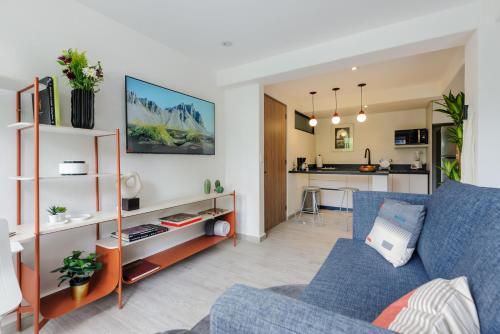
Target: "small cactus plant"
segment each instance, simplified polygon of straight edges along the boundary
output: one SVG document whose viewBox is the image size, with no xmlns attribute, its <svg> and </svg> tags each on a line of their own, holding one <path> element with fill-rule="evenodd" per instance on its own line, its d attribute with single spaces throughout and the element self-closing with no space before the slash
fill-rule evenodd
<svg viewBox="0 0 500 334">
<path fill-rule="evenodd" d="M 210 194 L 211 188 L 211 181 L 208 179 L 207 178 L 204 182 L 204 193 L 206 194 Z"/>
<path fill-rule="evenodd" d="M 215 192 L 220 193 L 224 192 L 224 188 L 221 185 L 220 181 L 218 180 L 216 180 L 214 184 L 215 186 Z"/>
</svg>

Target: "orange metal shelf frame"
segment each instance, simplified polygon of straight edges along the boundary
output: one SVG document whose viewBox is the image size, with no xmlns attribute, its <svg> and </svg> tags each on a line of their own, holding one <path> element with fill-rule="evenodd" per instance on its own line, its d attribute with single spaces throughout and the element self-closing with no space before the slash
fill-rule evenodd
<svg viewBox="0 0 500 334">
<path fill-rule="evenodd" d="M 233 238 L 233 242 L 236 242 L 235 223 L 235 215 L 233 211 L 218 218 L 228 221 L 231 227 L 229 235 L 224 237 L 222 236 L 201 236 L 165 250 L 145 258 L 149 262 L 160 266 L 160 270 L 165 269 L 193 255 L 218 244 L 223 241 L 228 239 Z M 124 280 L 124 283 L 129 284 L 133 284 L 145 278 L 158 272 L 157 270 L 132 282 Z"/>
<path fill-rule="evenodd" d="M 32 125 L 33 131 L 33 163 L 34 229 L 34 248 L 33 269 L 22 262 L 22 253 L 16 254 L 17 273 L 24 299 L 30 304 L 26 306 L 19 306 L 17 310 L 17 330 L 21 331 L 21 313 L 32 313 L 34 320 L 34 333 L 37 334 L 49 319 L 53 319 L 101 298 L 115 291 L 118 293 L 118 307 L 122 306 L 122 288 L 121 239 L 116 250 L 109 250 L 98 247 L 96 251 L 103 256 L 101 258 L 105 268 L 92 277 L 90 294 L 83 302 L 75 303 L 72 299 L 68 289 L 63 290 L 45 297 L 41 298 L 40 293 L 40 236 L 40 177 L 39 173 L 40 161 L 39 80 L 36 76 L 34 82 L 26 87 L 19 90 L 16 95 L 16 122 L 21 123 L 21 94 L 33 90 L 34 108 L 33 113 L 34 117 Z M 117 229 L 120 234 L 122 229 L 121 202 L 120 155 L 120 130 L 116 129 L 115 133 L 110 134 L 115 136 L 116 153 L 117 201 Z M 102 136 L 97 131 L 94 137 L 95 179 L 95 199 L 96 211 L 100 211 L 99 170 L 98 138 L 109 136 Z M 22 169 L 22 127 L 16 127 L 16 176 L 20 178 Z M 21 179 L 16 180 L 16 224 L 21 226 L 22 200 L 22 186 Z M 74 134 L 80 134 L 86 130 L 77 129 Z M 97 240 L 99 237 L 99 223 L 96 227 Z"/>
<path fill-rule="evenodd" d="M 92 277 L 89 295 L 82 301 L 78 303 L 72 300 L 69 288 L 57 292 L 41 298 L 40 293 L 40 211 L 39 202 L 40 194 L 39 190 L 40 180 L 39 169 L 40 161 L 39 138 L 40 134 L 39 111 L 39 81 L 36 76 L 33 83 L 17 92 L 16 99 L 16 122 L 21 124 L 21 94 L 34 89 L 34 122 L 28 127 L 33 128 L 33 139 L 34 155 L 33 168 L 34 222 L 34 250 L 33 269 L 22 262 L 22 252 L 16 255 L 17 273 L 24 299 L 30 304 L 25 306 L 19 306 L 17 310 L 17 330 L 21 331 L 21 313 L 32 313 L 34 320 L 34 333 L 38 334 L 42 327 L 50 320 L 61 316 L 91 303 L 115 291 L 118 295 L 118 307 L 122 308 L 122 283 L 132 284 L 123 280 L 122 255 L 122 240 L 118 238 L 118 248 L 106 248 L 96 245 L 96 252 L 101 255 L 100 260 L 104 263 L 104 268 Z M 165 269 L 186 258 L 232 237 L 234 246 L 236 246 L 236 193 L 233 192 L 223 196 L 232 196 L 233 211 L 221 216 L 231 224 L 230 233 L 227 237 L 213 236 L 201 236 L 148 257 L 145 259 L 159 265 L 161 269 Z M 100 135 L 100 131 L 88 132 L 84 134 L 94 136 L 95 202 L 96 211 L 100 212 L 99 159 L 99 138 L 114 135 L 116 148 L 117 216 L 116 214 L 117 231 L 120 236 L 122 229 L 120 145 L 120 130 L 116 129 L 114 134 Z M 16 126 L 16 133 L 16 196 L 17 204 L 16 209 L 17 217 L 16 221 L 17 225 L 21 225 L 22 202 L 22 183 L 20 178 L 22 169 L 22 141 L 22 130 L 26 127 Z M 96 240 L 100 239 L 99 223 L 96 223 Z M 42 131 L 55 130 L 44 125 Z M 62 131 L 56 130 L 61 133 L 72 133 L 67 128 Z M 78 129 L 74 134 L 81 134 L 86 130 Z M 213 207 L 216 208 L 216 198 L 213 198 Z"/>
</svg>

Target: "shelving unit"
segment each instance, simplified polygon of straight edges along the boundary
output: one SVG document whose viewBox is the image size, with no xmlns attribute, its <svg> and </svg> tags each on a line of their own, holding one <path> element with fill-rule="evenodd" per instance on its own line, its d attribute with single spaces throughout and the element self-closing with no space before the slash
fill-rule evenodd
<svg viewBox="0 0 500 334">
<path fill-rule="evenodd" d="M 116 221 L 117 231 L 121 234 L 122 226 L 121 203 L 120 154 L 120 130 L 108 131 L 82 129 L 39 124 L 39 80 L 36 76 L 32 84 L 18 91 L 16 97 L 16 122 L 8 127 L 16 131 L 16 175 L 12 178 L 16 183 L 16 235 L 12 240 L 27 241 L 34 239 L 34 257 L 32 266 L 23 262 L 22 253 L 17 253 L 17 273 L 24 299 L 29 305 L 18 306 L 17 312 L 17 330 L 21 331 L 21 314 L 26 313 L 32 313 L 34 320 L 34 333 L 38 334 L 45 324 L 50 320 L 82 307 L 115 291 L 118 295 L 118 307 L 122 306 L 122 287 L 121 240 L 117 240 L 117 247 L 111 250 L 96 246 L 96 251 L 104 265 L 103 269 L 92 276 L 90 293 L 84 300 L 77 303 L 73 301 L 68 288 L 48 295 L 41 298 L 40 283 L 41 270 L 40 265 L 41 252 L 40 247 L 40 238 L 44 235 L 85 226 L 96 225 L 96 238 L 99 238 L 99 223 L 107 221 Z M 73 180 L 83 178 L 93 181 L 95 185 L 95 197 L 96 213 L 92 219 L 77 223 L 51 226 L 40 222 L 40 180 L 62 180 L 69 182 Z M 82 176 L 40 176 L 40 133 L 55 133 L 63 135 L 78 135 L 94 137 L 94 174 Z M 99 172 L 99 138 L 115 136 L 116 154 L 116 173 L 104 174 Z M 100 198 L 99 179 L 105 176 L 116 176 L 117 187 L 116 191 L 117 207 L 116 212 L 100 212 Z M 22 149 L 21 141 L 23 133 L 27 131 L 32 132 L 33 152 L 33 161 L 29 163 L 33 168 L 33 175 L 21 175 L 22 167 L 21 163 Z M 27 186 L 33 187 L 33 226 L 21 225 L 23 182 L 28 182 Z M 21 94 L 33 90 L 34 107 L 33 114 L 33 122 L 21 122 Z"/>
<path fill-rule="evenodd" d="M 394 148 L 397 149 L 402 149 L 419 148 L 426 148 L 430 146 L 427 144 L 411 144 L 413 145 L 407 144 L 403 144 L 401 145 L 395 145 Z"/>
<path fill-rule="evenodd" d="M 132 284 L 123 280 L 123 247 L 158 240 L 163 236 L 173 235 L 193 227 L 198 228 L 209 219 L 214 218 L 223 219 L 230 223 L 230 233 L 226 236 L 191 235 L 188 240 L 160 249 L 143 259 L 159 266 L 161 270 L 232 237 L 234 246 L 236 246 L 236 195 L 234 191 L 167 200 L 150 205 L 146 205 L 135 211 L 121 211 L 121 202 L 120 130 L 110 131 L 80 129 L 68 127 L 39 124 L 39 81 L 37 77 L 32 84 L 18 91 L 16 97 L 16 123 L 7 126 L 16 131 L 16 175 L 10 178 L 16 182 L 16 235 L 9 240 L 23 242 L 34 242 L 33 266 L 23 262 L 22 253 L 17 254 L 17 273 L 24 299 L 28 304 L 17 308 L 17 330 L 21 331 L 21 314 L 32 313 L 34 320 L 34 333 L 37 334 L 50 319 L 56 318 L 89 304 L 114 292 L 118 293 L 118 307 L 122 308 L 122 291 L 123 283 Z M 40 238 L 46 235 L 89 226 L 96 226 L 96 252 L 103 265 L 103 269 L 95 273 L 91 280 L 89 294 L 85 299 L 79 302 L 73 301 L 68 288 L 41 297 L 40 284 L 41 269 L 40 264 Z M 232 197 L 232 208 L 216 216 L 204 215 L 200 222 L 177 228 L 172 228 L 167 232 L 148 238 L 132 242 L 123 242 L 121 238 L 101 237 L 100 223 L 116 222 L 116 233 L 122 235 L 122 219 L 212 200 L 213 208 L 217 208 L 217 198 Z M 95 204 L 96 212 L 87 220 L 62 224 L 44 224 L 40 222 L 40 181 L 45 181 L 43 185 L 51 185 L 49 181 L 60 182 L 70 182 L 74 180 L 92 180 L 95 185 Z M 63 135 L 91 136 L 94 140 L 94 170 L 91 174 L 79 176 L 41 176 L 39 172 L 40 162 L 40 133 L 53 133 Z M 116 154 L 116 173 L 101 173 L 99 169 L 99 138 L 115 136 Z M 116 177 L 116 210 L 101 212 L 99 179 L 104 177 Z M 33 149 L 33 173 L 29 175 L 22 175 L 21 160 L 22 153 L 21 138 L 26 131 L 32 133 Z M 22 201 L 22 189 L 27 186 L 33 187 L 33 224 L 21 225 Z M 34 122 L 21 122 L 21 93 L 34 90 Z M 141 277 L 141 280 L 157 272 Z"/>
</svg>

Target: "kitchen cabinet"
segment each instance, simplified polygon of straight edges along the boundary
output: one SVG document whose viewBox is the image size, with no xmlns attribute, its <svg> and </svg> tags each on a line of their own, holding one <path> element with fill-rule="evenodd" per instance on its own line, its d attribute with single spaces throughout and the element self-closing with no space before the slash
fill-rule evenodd
<svg viewBox="0 0 500 334">
<path fill-rule="evenodd" d="M 390 174 L 390 178 L 389 182 L 390 186 L 390 191 L 394 192 L 398 192 L 418 194 L 428 194 L 428 174 Z"/>
<path fill-rule="evenodd" d="M 326 175 L 316 174 L 310 174 L 309 181 L 309 185 L 323 188 L 320 192 L 320 202 L 322 206 L 333 208 L 339 208 L 342 203 L 342 197 L 344 196 L 344 192 L 340 190 L 335 190 L 344 187 L 350 187 L 359 189 L 361 191 L 368 191 L 372 190 L 383 191 L 388 191 L 388 175 L 354 175 L 330 174 Z M 348 203 L 348 207 L 352 209 L 352 193 L 349 193 L 349 198 L 344 198 L 344 207 Z"/>
<path fill-rule="evenodd" d="M 410 193 L 410 179 L 409 181 L 410 175 L 408 174 L 391 174 L 390 177 L 392 180 L 392 192 L 395 192 Z"/>
<path fill-rule="evenodd" d="M 410 192 L 416 194 L 428 194 L 428 183 L 429 183 L 427 174 L 418 174 L 414 175 L 410 175 Z"/>
</svg>

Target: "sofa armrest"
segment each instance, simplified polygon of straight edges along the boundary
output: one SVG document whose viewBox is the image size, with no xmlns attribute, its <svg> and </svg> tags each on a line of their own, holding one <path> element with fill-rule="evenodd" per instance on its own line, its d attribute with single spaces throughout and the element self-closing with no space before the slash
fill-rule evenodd
<svg viewBox="0 0 500 334">
<path fill-rule="evenodd" d="M 351 318 L 331 312 L 313 305 L 288 297 L 268 291 L 261 290 L 241 285 L 235 285 L 226 291 L 216 302 L 212 307 L 210 314 L 210 334 L 217 334 L 288 334 L 307 333 L 311 334 L 336 333 L 356 334 L 361 333 L 394 333 L 391 331 L 376 327 L 367 322 Z"/>
<path fill-rule="evenodd" d="M 408 202 L 412 204 L 425 205 L 430 196 L 428 195 L 388 192 L 366 191 L 362 191 L 353 193 L 353 239 L 360 240 L 364 240 L 371 230 L 374 221 L 378 214 L 379 209 L 385 198 Z"/>
</svg>

